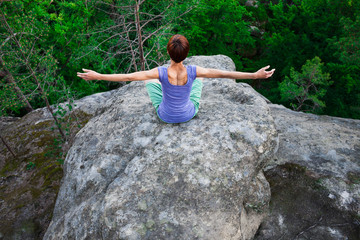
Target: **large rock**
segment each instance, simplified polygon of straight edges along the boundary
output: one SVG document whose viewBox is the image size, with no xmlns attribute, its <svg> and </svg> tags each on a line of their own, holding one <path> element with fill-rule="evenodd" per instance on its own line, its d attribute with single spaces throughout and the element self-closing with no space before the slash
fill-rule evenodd
<svg viewBox="0 0 360 240">
<path fill-rule="evenodd" d="M 340 209 L 348 210 L 352 211 L 356 214 L 360 215 L 360 120 L 347 119 L 296 112 L 279 105 L 270 104 L 271 113 L 274 117 L 280 140 L 279 149 L 273 161 L 269 162 L 267 169 L 286 163 L 294 163 L 306 167 L 310 174 L 321 181 L 321 185 L 325 187 L 330 191 L 329 198 L 336 200 L 337 204 Z"/>
<path fill-rule="evenodd" d="M 270 216 L 263 222 L 255 239 L 259 240 L 278 239 L 310 239 L 314 237 L 319 240 L 360 239 L 360 154 L 360 121 L 356 120 L 302 113 L 293 111 L 279 105 L 270 104 L 271 113 L 274 118 L 279 135 L 279 149 L 274 158 L 270 161 L 265 169 L 265 175 L 270 184 L 272 195 L 270 205 Z"/>
<path fill-rule="evenodd" d="M 95 94 L 76 101 L 72 104 L 73 108 L 70 115 L 66 114 L 64 117 L 63 129 L 65 132 L 65 124 L 69 130 L 66 132 L 68 137 L 67 142 L 61 142 L 57 129 L 52 130 L 55 126 L 53 119 L 48 110 L 44 108 L 33 111 L 21 118 L 0 117 L 0 129 L 1 135 L 10 147 L 16 156 L 12 155 L 0 140 L 0 239 L 41 239 L 49 225 L 63 173 L 62 166 L 59 162 L 63 158 L 61 154 L 72 144 L 72 140 L 79 128 L 83 127 L 88 120 L 97 114 L 100 114 L 106 107 L 106 101 L 115 91 L 108 92 Z M 67 109 L 66 103 L 60 104 L 63 109 Z"/>
<path fill-rule="evenodd" d="M 267 210 L 270 194 L 269 186 L 264 177 L 261 169 L 272 157 L 277 147 L 277 134 L 267 104 L 252 88 L 245 84 L 237 84 L 231 80 L 205 80 L 200 110 L 197 116 L 189 122 L 180 124 L 165 124 L 159 120 L 142 83 L 134 82 L 118 90 L 115 96 L 107 102 L 112 104 L 105 112 L 90 120 L 84 128 L 77 134 L 76 139 L 65 160 L 63 182 L 59 192 L 52 221 L 43 239 L 236 239 L 252 239 Z M 207 67 L 214 62 L 219 63 L 219 59 L 230 60 L 223 56 L 217 56 L 218 60 L 193 57 L 189 63 Z"/>
</svg>

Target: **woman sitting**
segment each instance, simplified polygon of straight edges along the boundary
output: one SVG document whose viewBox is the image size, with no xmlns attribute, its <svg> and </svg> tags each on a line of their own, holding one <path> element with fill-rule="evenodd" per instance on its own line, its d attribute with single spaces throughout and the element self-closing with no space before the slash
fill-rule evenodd
<svg viewBox="0 0 360 240">
<path fill-rule="evenodd" d="M 197 113 L 199 109 L 199 103 L 203 84 L 201 78 L 220 78 L 243 79 L 258 79 L 271 77 L 275 70 L 266 71 L 270 66 L 262 68 L 256 72 L 252 73 L 204 68 L 192 65 L 184 66 L 182 61 L 187 57 L 189 50 L 189 42 L 183 35 L 173 35 L 170 39 L 167 45 L 167 50 L 171 60 L 170 67 L 160 67 L 145 71 L 141 71 L 128 74 L 101 74 L 91 70 L 83 69 L 84 73 L 77 73 L 77 75 L 85 80 L 126 81 L 145 81 L 146 87 L 151 100 L 160 119 L 167 123 L 179 123 L 191 120 Z"/>
</svg>

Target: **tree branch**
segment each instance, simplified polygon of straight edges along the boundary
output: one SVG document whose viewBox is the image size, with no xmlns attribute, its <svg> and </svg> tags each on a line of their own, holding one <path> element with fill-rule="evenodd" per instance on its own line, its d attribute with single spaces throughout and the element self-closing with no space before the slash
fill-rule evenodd
<svg viewBox="0 0 360 240">
<path fill-rule="evenodd" d="M 303 234 L 308 231 L 317 226 L 322 220 L 322 215 L 320 218 L 316 223 L 302 231 L 295 236 L 294 240 L 296 239 Z"/>
<path fill-rule="evenodd" d="M 22 50 L 22 47 L 20 43 L 15 36 L 14 38 L 13 38 L 16 44 L 19 48 L 20 53 L 25 62 L 26 67 L 27 67 L 31 74 L 35 82 L 39 86 L 39 90 L 43 97 L 45 101 L 47 108 L 51 114 L 54 119 L 54 120 L 59 131 L 64 140 L 66 140 L 65 134 L 63 132 L 61 128 L 57 118 L 54 114 L 48 101 L 48 97 L 47 99 L 46 94 L 43 90 L 40 85 L 40 81 L 37 78 L 35 73 L 31 67 L 24 54 Z M 14 34 L 11 28 L 8 24 L 6 20 L 5 16 L 1 9 L 0 8 L 0 12 L 5 23 L 7 29 L 11 35 L 15 35 Z"/>
<path fill-rule="evenodd" d="M 3 143 L 9 151 L 13 156 L 15 159 L 16 156 L 12 149 L 11 148 L 6 142 L 5 140 L 1 135 L 0 133 L 0 138 Z"/>
</svg>

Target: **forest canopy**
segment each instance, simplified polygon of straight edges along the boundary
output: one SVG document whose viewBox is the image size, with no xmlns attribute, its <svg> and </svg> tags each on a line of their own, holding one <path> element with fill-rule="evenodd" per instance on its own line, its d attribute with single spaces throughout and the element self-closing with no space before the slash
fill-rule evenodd
<svg viewBox="0 0 360 240">
<path fill-rule="evenodd" d="M 153 68 L 161 65 L 168 60 L 165 46 L 170 36 L 177 33 L 185 35 L 190 43 L 190 55 L 202 55 L 225 54 L 233 59 L 239 71 L 254 71 L 266 65 L 276 68 L 275 76 L 266 80 L 252 80 L 246 81 L 272 102 L 282 104 L 294 110 L 350 118 L 360 119 L 360 0 L 298 0 L 256 1 L 234 0 L 120 0 L 85 1 L 71 0 L 21 0 L 0 1 L 0 116 L 21 116 L 37 108 L 81 98 L 87 95 L 120 87 L 120 83 L 106 82 L 86 82 L 76 77 L 76 73 L 83 68 L 91 69 L 104 73 L 124 73 Z"/>
</svg>

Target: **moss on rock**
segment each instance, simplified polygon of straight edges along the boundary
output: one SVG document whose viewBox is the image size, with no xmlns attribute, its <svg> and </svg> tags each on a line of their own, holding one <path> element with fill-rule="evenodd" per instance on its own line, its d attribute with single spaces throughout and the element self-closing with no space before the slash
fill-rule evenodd
<svg viewBox="0 0 360 240">
<path fill-rule="evenodd" d="M 5 234 L 4 238 L 13 238 L 22 239 L 31 237 L 26 239 L 36 239 L 41 238 L 51 219 L 56 196 L 59 189 L 63 173 L 61 162 L 63 162 L 67 151 L 71 145 L 76 134 L 89 120 L 93 116 L 78 109 L 74 111 L 63 119 L 62 124 L 64 128 L 68 128 L 67 134 L 68 138 L 66 143 L 61 139 L 52 119 L 41 119 L 43 115 L 39 112 L 35 111 L 27 115 L 15 122 L 7 126 L 2 133 L 16 153 L 16 158 L 12 157 L 3 146 L 0 146 L 0 157 L 4 156 L 4 161 L 3 166 L 0 170 L 0 175 L 3 179 L 3 183 L 0 187 L 0 193 L 4 208 L 0 212 L 1 223 L 0 229 L 0 233 Z M 27 167 L 29 163 L 32 163 L 32 168 Z"/>
</svg>

